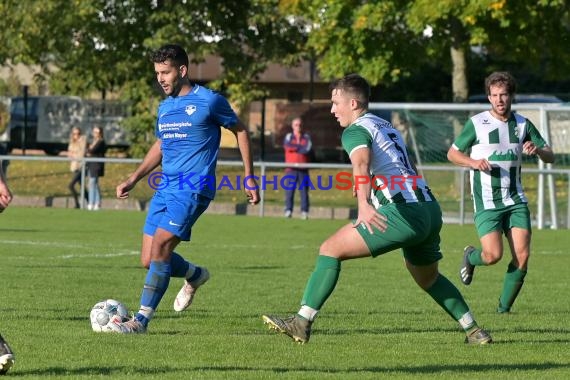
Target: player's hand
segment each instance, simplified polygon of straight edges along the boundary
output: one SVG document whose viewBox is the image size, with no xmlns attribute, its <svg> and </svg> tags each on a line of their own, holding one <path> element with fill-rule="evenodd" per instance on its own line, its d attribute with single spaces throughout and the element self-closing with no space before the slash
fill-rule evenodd
<svg viewBox="0 0 570 380">
<path fill-rule="evenodd" d="M 1 183 L 0 184 L 0 213 L 4 211 L 12 200 L 13 196 L 8 187 L 3 182 Z"/>
<path fill-rule="evenodd" d="M 473 160 L 471 167 L 473 169 L 487 172 L 491 171 L 492 167 L 490 163 L 485 159 L 481 159 L 479 160 Z"/>
<path fill-rule="evenodd" d="M 357 190 L 356 186 L 353 186 L 352 189 L 352 194 L 353 198 L 357 198 Z"/>
<path fill-rule="evenodd" d="M 538 149 L 535 144 L 531 141 L 527 141 L 523 144 L 522 151 L 523 153 L 527 155 L 532 156 L 536 155 L 538 153 Z"/>
<path fill-rule="evenodd" d="M 248 199 L 248 203 L 254 205 L 260 202 L 259 190 L 259 187 L 253 176 L 248 176 L 246 181 L 245 192 Z"/>
<path fill-rule="evenodd" d="M 116 197 L 120 199 L 125 199 L 129 197 L 129 191 L 133 189 L 135 185 L 135 184 L 128 180 L 123 182 L 116 187 Z"/>
<path fill-rule="evenodd" d="M 373 227 L 377 228 L 380 232 L 385 232 L 387 228 L 387 217 L 379 212 L 371 205 L 366 205 L 364 206 L 359 206 L 358 213 L 358 218 L 353 225 L 354 228 L 356 228 L 362 224 L 366 227 L 370 234 L 373 234 Z"/>
</svg>

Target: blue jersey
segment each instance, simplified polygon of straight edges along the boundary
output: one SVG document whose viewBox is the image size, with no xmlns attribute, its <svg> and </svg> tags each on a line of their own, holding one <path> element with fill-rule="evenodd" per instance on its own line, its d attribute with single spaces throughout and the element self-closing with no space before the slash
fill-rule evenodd
<svg viewBox="0 0 570 380">
<path fill-rule="evenodd" d="M 236 124 L 238 119 L 228 102 L 223 96 L 204 87 L 194 85 L 191 91 L 187 95 L 167 98 L 158 106 L 158 116 L 156 126 L 156 136 L 161 140 L 162 160 L 162 171 L 167 177 L 166 182 L 160 191 L 177 192 L 183 191 L 201 194 L 213 200 L 216 188 L 215 172 L 221 137 L 221 127 L 230 127 Z"/>
</svg>

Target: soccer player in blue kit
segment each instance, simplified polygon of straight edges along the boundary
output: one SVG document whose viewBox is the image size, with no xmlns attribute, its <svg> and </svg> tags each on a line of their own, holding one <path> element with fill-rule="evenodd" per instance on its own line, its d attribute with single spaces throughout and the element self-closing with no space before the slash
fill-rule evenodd
<svg viewBox="0 0 570 380">
<path fill-rule="evenodd" d="M 144 333 L 164 294 L 172 277 L 184 278 L 185 282 L 174 303 L 174 310 L 183 311 L 191 304 L 197 289 L 209 279 L 209 273 L 207 269 L 188 262 L 174 250 L 181 241 L 190 241 L 192 227 L 198 218 L 207 208 L 215 193 L 215 172 L 221 137 L 221 127 L 225 127 L 236 136 L 244 166 L 245 190 L 249 203 L 256 204 L 260 201 L 258 187 L 253 175 L 253 165 L 249 133 L 223 96 L 204 87 L 191 83 L 188 76 L 189 57 L 182 47 L 171 44 L 161 47 L 152 54 L 151 59 L 154 64 L 157 81 L 168 97 L 159 104 L 156 126 L 156 141 L 147 153 L 143 161 L 133 173 L 116 188 L 116 196 L 121 199 L 127 198 L 137 182 L 153 171 L 157 166 L 162 165 L 162 180 L 151 201 L 143 232 L 141 255 L 142 264 L 148 269 L 141 297 L 140 309 L 132 319 L 112 325 L 114 331 L 120 333 Z"/>
</svg>

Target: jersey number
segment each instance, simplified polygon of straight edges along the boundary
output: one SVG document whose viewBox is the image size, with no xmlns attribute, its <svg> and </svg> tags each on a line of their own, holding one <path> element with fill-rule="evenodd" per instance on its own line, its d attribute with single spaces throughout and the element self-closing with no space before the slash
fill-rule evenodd
<svg viewBox="0 0 570 380">
<path fill-rule="evenodd" d="M 398 138 L 397 134 L 393 133 L 387 133 L 388 137 L 392 140 L 394 144 L 396 149 L 400 152 L 400 156 L 399 158 L 400 160 L 404 165 L 407 169 L 411 170 L 411 167 L 407 159 L 406 153 L 402 147 L 398 144 Z"/>
</svg>

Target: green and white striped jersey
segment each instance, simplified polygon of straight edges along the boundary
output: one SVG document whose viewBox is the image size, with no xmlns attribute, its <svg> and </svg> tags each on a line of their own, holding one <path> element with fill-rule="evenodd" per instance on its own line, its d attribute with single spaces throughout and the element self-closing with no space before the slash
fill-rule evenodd
<svg viewBox="0 0 570 380">
<path fill-rule="evenodd" d="M 406 203 L 430 201 L 434 200 L 424 180 L 414 170 L 410 162 L 404 141 L 398 130 L 393 127 L 391 123 L 371 113 L 365 113 L 344 130 L 341 139 L 343 147 L 350 157 L 356 150 L 363 148 L 369 148 L 371 152 L 370 168 L 371 202 L 377 208 L 388 203 Z"/>
<path fill-rule="evenodd" d="M 485 172 L 471 169 L 470 174 L 471 189 L 475 211 L 501 208 L 515 204 L 528 203 L 521 184 L 522 150 L 523 142 L 532 141 L 537 147 L 541 148 L 547 145 L 537 129 L 529 120 L 522 116 L 513 112 L 506 122 L 501 121 L 492 116 L 489 110 L 475 115 L 467 121 L 462 131 L 453 144 L 453 148 L 465 153 L 471 148 L 470 157 L 474 159 L 487 159 L 493 168 L 490 172 Z"/>
</svg>

